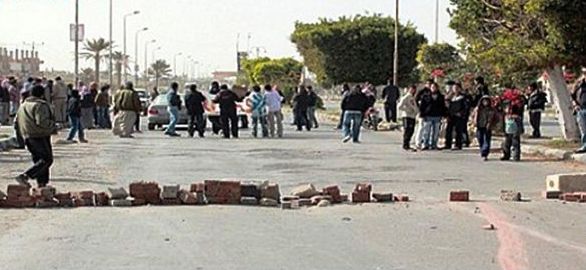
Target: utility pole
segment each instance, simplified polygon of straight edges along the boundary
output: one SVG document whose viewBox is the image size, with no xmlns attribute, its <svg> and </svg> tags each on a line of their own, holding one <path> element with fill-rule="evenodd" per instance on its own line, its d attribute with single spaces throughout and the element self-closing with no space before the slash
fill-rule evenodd
<svg viewBox="0 0 586 270">
<path fill-rule="evenodd" d="M 146 27 L 143 28 L 138 30 L 135 34 L 135 76 L 135 87 L 139 86 L 138 85 L 139 73 L 138 75 L 139 70 L 138 57 L 138 45 L 139 39 L 138 39 L 140 31 L 141 32 L 146 31 L 149 29 Z"/>
<path fill-rule="evenodd" d="M 113 11 L 112 0 L 110 0 L 109 3 L 109 44 L 110 42 L 109 51 L 109 83 L 112 88 L 113 82 L 113 55 L 112 48 L 113 46 L 112 41 L 113 43 L 112 36 L 112 21 Z"/>
<path fill-rule="evenodd" d="M 439 4 L 440 6 L 439 1 L 440 0 L 436 0 L 436 6 L 435 23 L 435 43 L 437 44 L 439 41 Z"/>
<path fill-rule="evenodd" d="M 136 11 L 124 15 L 123 20 L 123 63 L 124 79 L 124 83 L 128 82 L 127 81 L 127 70 L 128 60 L 129 58 L 127 54 L 127 40 L 126 35 L 127 37 L 126 31 L 127 27 L 126 26 L 127 22 L 126 24 L 127 17 L 134 15 L 136 15 L 140 13 L 140 11 L 136 10 Z"/>
<path fill-rule="evenodd" d="M 394 42 L 393 71 L 393 84 L 394 86 L 398 86 L 398 79 L 399 57 L 399 0 L 396 0 L 395 19 L 395 32 L 394 34 L 395 38 Z"/>
<path fill-rule="evenodd" d="M 78 89 L 79 75 L 79 54 L 78 56 L 79 48 L 79 43 L 78 45 L 79 39 L 79 0 L 76 0 L 75 3 L 75 35 L 74 33 L 75 39 L 75 65 L 74 69 L 75 77 L 75 82 L 74 89 Z"/>
<path fill-rule="evenodd" d="M 145 83 L 145 88 L 147 88 L 148 84 L 148 46 L 150 43 L 154 43 L 157 41 L 155 39 L 145 42 L 144 53 L 144 63 L 145 71 L 144 69 Z"/>
</svg>

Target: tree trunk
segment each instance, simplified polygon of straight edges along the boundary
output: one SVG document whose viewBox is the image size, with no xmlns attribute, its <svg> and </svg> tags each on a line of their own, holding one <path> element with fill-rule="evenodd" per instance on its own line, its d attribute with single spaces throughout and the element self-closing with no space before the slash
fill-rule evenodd
<svg viewBox="0 0 586 270">
<path fill-rule="evenodd" d="M 555 101 L 555 104 L 558 109 L 558 120 L 564 139 L 570 141 L 577 140 L 580 135 L 576 121 L 572 111 L 572 100 L 564 78 L 561 66 L 557 65 L 552 68 L 547 69 L 548 79 L 551 92 Z"/>
<path fill-rule="evenodd" d="M 95 81 L 98 85 L 99 84 L 100 78 L 99 79 L 100 71 L 100 55 L 99 53 L 95 55 Z"/>
</svg>

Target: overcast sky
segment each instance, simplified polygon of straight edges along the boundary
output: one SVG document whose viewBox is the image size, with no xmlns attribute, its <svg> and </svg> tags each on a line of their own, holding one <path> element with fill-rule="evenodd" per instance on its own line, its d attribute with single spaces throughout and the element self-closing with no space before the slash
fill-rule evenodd
<svg viewBox="0 0 586 270">
<path fill-rule="evenodd" d="M 134 38 L 136 30 L 148 26 L 148 31 L 141 34 L 139 44 L 139 64 L 143 66 L 145 41 L 157 39 L 156 45 L 149 45 L 148 57 L 151 62 L 152 50 L 161 45 L 161 50 L 156 53 L 157 59 L 165 59 L 173 66 L 173 55 L 180 52 L 184 55 L 177 57 L 177 72 L 183 72 L 184 56 L 190 55 L 200 63 L 199 68 L 201 73 L 217 70 L 236 70 L 235 55 L 237 36 L 240 32 L 240 48 L 246 50 L 250 33 L 250 46 L 256 56 L 255 47 L 262 47 L 260 54 L 272 57 L 299 57 L 294 46 L 289 40 L 295 21 L 313 22 L 322 17 L 333 18 L 345 15 L 372 13 L 394 14 L 394 0 L 114 0 L 113 39 L 117 46 L 116 50 L 122 51 L 123 29 L 123 15 L 138 9 L 141 14 L 127 18 L 127 53 L 133 58 L 135 53 Z M 45 63 L 42 68 L 54 68 L 60 70 L 73 70 L 73 57 L 74 43 L 69 41 L 69 24 L 74 22 L 75 0 L 0 0 L 0 47 L 30 49 L 30 43 L 44 42 L 36 47 Z M 87 38 L 108 37 L 109 0 L 80 0 L 80 23 L 85 24 Z M 431 41 L 434 37 L 434 16 L 435 0 L 402 0 L 400 22 L 411 21 Z M 457 35 L 448 27 L 449 17 L 446 11 L 449 0 L 440 0 L 440 40 L 455 44 Z M 82 60 L 81 67 L 93 67 L 93 63 Z"/>
</svg>

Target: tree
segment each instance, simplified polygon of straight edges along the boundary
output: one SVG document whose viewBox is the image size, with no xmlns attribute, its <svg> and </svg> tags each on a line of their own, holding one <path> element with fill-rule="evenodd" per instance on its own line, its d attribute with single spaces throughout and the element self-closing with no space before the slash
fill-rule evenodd
<svg viewBox="0 0 586 270">
<path fill-rule="evenodd" d="M 100 63 L 103 59 L 105 55 L 101 53 L 109 48 L 112 44 L 106 41 L 102 38 L 97 39 L 87 40 L 84 44 L 84 48 L 85 52 L 80 53 L 81 56 L 88 60 L 94 60 L 95 68 L 95 82 L 99 84 Z"/>
<path fill-rule="evenodd" d="M 112 56 L 114 64 L 116 75 L 116 79 L 117 85 L 118 87 L 122 85 L 122 74 L 125 68 L 127 70 L 129 69 L 128 64 L 128 55 L 125 55 L 121 52 L 115 51 Z"/>
<path fill-rule="evenodd" d="M 394 34 L 394 19 L 380 15 L 364 16 L 359 15 L 352 17 L 342 17 L 337 20 L 322 19 L 317 23 L 305 23 L 297 22 L 291 39 L 304 59 L 305 64 L 311 72 L 315 73 L 319 82 L 323 84 L 339 84 L 345 82 L 361 82 L 368 81 L 375 84 L 383 84 L 390 78 L 393 72 Z M 399 34 L 399 42 L 401 50 L 399 52 L 399 80 L 403 86 L 419 79 L 413 76 L 417 63 L 415 59 L 418 47 L 427 41 L 421 33 L 409 22 L 407 25 L 400 25 Z"/>
<path fill-rule="evenodd" d="M 85 68 L 81 69 L 81 81 L 83 81 L 87 83 L 93 81 L 95 81 L 95 74 L 93 69 L 89 68 Z"/>
<path fill-rule="evenodd" d="M 452 72 L 457 70 L 459 65 L 461 65 L 463 61 L 455 47 L 446 43 L 438 43 L 436 44 L 423 44 L 417 53 L 416 59 L 420 66 L 422 80 L 429 79 L 434 71 L 441 70 L 448 78 Z"/>
<path fill-rule="evenodd" d="M 586 28 L 582 27 L 586 24 L 586 17 L 582 14 L 586 7 L 586 1 L 528 0 L 513 1 L 509 0 L 450 0 L 455 10 L 450 10 L 451 18 L 450 26 L 457 31 L 463 42 L 463 47 L 469 57 L 475 58 L 480 63 L 493 66 L 496 72 L 505 77 L 513 74 L 522 79 L 528 74 L 545 72 L 558 109 L 558 118 L 564 137 L 569 140 L 578 138 L 578 129 L 570 108 L 571 101 L 568 89 L 564 79 L 563 66 L 573 67 L 586 64 Z"/>
<path fill-rule="evenodd" d="M 289 100 L 292 96 L 296 87 L 299 83 L 303 67 L 302 63 L 291 58 L 272 59 L 264 57 L 265 58 L 244 59 L 242 65 L 242 72 L 244 76 L 241 78 L 240 83 L 247 84 L 257 84 L 261 85 L 265 84 L 278 85 L 283 90 L 286 100 Z"/>
<path fill-rule="evenodd" d="M 155 86 L 158 88 L 160 78 L 165 76 L 169 76 L 171 74 L 172 70 L 169 64 L 167 64 L 165 60 L 156 60 L 155 62 L 151 64 L 148 74 L 155 76 Z"/>
</svg>

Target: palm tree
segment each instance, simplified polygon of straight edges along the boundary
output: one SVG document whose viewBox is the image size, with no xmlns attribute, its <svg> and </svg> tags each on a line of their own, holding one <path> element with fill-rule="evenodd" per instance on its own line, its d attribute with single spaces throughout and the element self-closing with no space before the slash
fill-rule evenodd
<svg viewBox="0 0 586 270">
<path fill-rule="evenodd" d="M 90 59 L 94 60 L 95 66 L 95 81 L 99 84 L 100 64 L 106 54 L 102 54 L 102 52 L 110 48 L 112 44 L 102 38 L 98 38 L 100 39 L 87 40 L 84 45 L 85 52 L 82 52 L 80 55 L 89 61 Z"/>
<path fill-rule="evenodd" d="M 157 60 L 150 66 L 149 71 L 149 75 L 154 75 L 155 79 L 155 86 L 158 88 L 159 79 L 164 76 L 169 76 L 171 73 L 170 65 L 165 62 L 167 61 L 163 60 Z"/>
<path fill-rule="evenodd" d="M 116 82 L 117 82 L 116 86 L 118 87 L 122 85 L 122 74 L 124 70 L 124 69 L 129 70 L 128 61 L 129 58 L 128 55 L 125 55 L 121 52 L 117 51 L 112 54 L 112 57 L 115 64 L 116 78 Z"/>
</svg>

